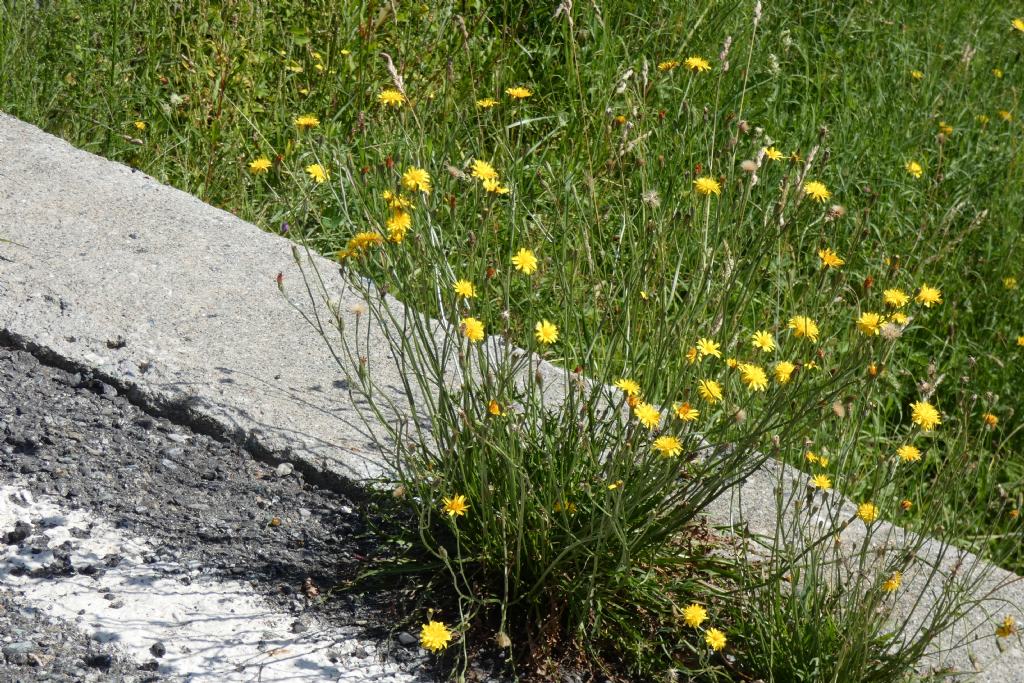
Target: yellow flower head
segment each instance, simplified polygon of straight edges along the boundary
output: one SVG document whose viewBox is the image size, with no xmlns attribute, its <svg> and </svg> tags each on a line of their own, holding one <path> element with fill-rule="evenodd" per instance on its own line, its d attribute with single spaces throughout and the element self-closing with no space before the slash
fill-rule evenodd
<svg viewBox="0 0 1024 683">
<path fill-rule="evenodd" d="M 890 321 L 897 325 L 901 325 L 906 326 L 909 322 L 909 317 L 903 312 L 898 311 L 893 313 L 889 317 Z"/>
<path fill-rule="evenodd" d="M 1024 347 L 1024 335 L 1020 336 L 1018 336 L 1016 342 L 1017 342 L 1017 346 Z"/>
<path fill-rule="evenodd" d="M 706 72 L 711 70 L 711 66 L 709 62 L 700 56 L 691 56 L 685 60 L 685 67 L 696 73 L 701 72 Z"/>
<path fill-rule="evenodd" d="M 921 401 L 911 404 L 912 414 L 912 422 L 918 425 L 925 431 L 932 431 L 937 425 L 941 424 L 940 414 L 936 408 L 927 402 Z"/>
<path fill-rule="evenodd" d="M 477 159 L 474 159 L 472 163 L 472 168 L 471 175 L 481 180 L 495 180 L 499 177 L 497 172 L 489 162 Z"/>
<path fill-rule="evenodd" d="M 710 404 L 714 404 L 722 400 L 723 394 L 721 385 L 717 381 L 708 379 L 701 379 L 698 384 L 698 392 L 702 398 Z"/>
<path fill-rule="evenodd" d="M 262 174 L 267 173 L 271 166 L 271 161 L 266 157 L 260 157 L 251 161 L 248 166 L 251 173 L 254 174 Z"/>
<path fill-rule="evenodd" d="M 772 161 L 780 161 L 783 157 L 783 153 L 779 150 L 772 146 L 764 149 L 764 154 L 766 158 Z"/>
<path fill-rule="evenodd" d="M 674 410 L 676 415 L 680 420 L 688 422 L 697 420 L 700 414 L 698 410 L 694 409 L 688 402 L 685 402 L 674 405 Z"/>
<path fill-rule="evenodd" d="M 688 349 L 686 353 L 686 357 L 688 362 L 692 364 L 696 362 L 699 356 L 698 349 L 694 346 Z"/>
<path fill-rule="evenodd" d="M 725 634 L 720 630 L 716 628 L 710 628 L 705 635 L 705 641 L 715 652 L 719 651 L 725 648 L 727 641 Z"/>
<path fill-rule="evenodd" d="M 923 174 L 923 169 L 919 163 L 915 161 L 908 161 L 905 165 L 905 169 L 909 174 L 915 178 L 921 178 Z"/>
<path fill-rule="evenodd" d="M 911 77 L 916 80 L 920 80 L 923 79 L 924 75 L 922 71 L 918 70 L 912 70 L 910 73 Z"/>
<path fill-rule="evenodd" d="M 534 93 L 530 90 L 522 86 L 508 87 L 505 92 L 508 96 L 514 99 L 523 99 L 531 97 Z"/>
<path fill-rule="evenodd" d="M 484 98 L 476 100 L 475 104 L 477 108 L 484 109 L 488 109 L 498 104 L 497 100 L 493 98 Z"/>
<path fill-rule="evenodd" d="M 883 295 L 883 301 L 887 306 L 895 308 L 903 308 L 909 301 L 909 296 L 900 289 L 892 288 L 884 290 Z"/>
<path fill-rule="evenodd" d="M 388 190 L 381 192 L 381 196 L 385 201 L 390 209 L 396 210 L 403 209 L 407 209 L 412 207 L 412 202 L 406 197 L 400 194 L 396 194 Z"/>
<path fill-rule="evenodd" d="M 721 196 L 721 187 L 717 180 L 709 176 L 701 177 L 694 180 L 693 183 L 695 190 L 700 194 L 704 196 L 708 196 L 713 194 L 717 196 Z"/>
<path fill-rule="evenodd" d="M 671 71 L 679 66 L 679 62 L 676 60 L 667 60 L 659 63 L 657 66 L 658 70 L 664 72 Z"/>
<path fill-rule="evenodd" d="M 645 402 L 639 402 L 634 408 L 634 414 L 641 423 L 648 428 L 653 430 L 660 424 L 661 416 L 657 408 L 650 404 Z"/>
<path fill-rule="evenodd" d="M 320 164 L 311 164 L 304 169 L 307 173 L 316 183 L 320 184 L 326 182 L 330 177 L 330 173 L 325 167 Z"/>
<path fill-rule="evenodd" d="M 902 582 L 902 573 L 898 571 L 894 571 L 890 577 L 882 585 L 882 590 L 886 592 L 893 592 L 899 588 Z"/>
<path fill-rule="evenodd" d="M 515 268 L 525 274 L 529 275 L 535 272 L 538 266 L 538 260 L 533 251 L 522 247 L 512 258 L 512 262 Z"/>
<path fill-rule="evenodd" d="M 830 490 L 833 485 L 831 480 L 826 474 L 817 474 L 812 477 L 811 482 L 814 487 L 823 490 Z"/>
<path fill-rule="evenodd" d="M 835 251 L 829 248 L 828 248 L 818 250 L 818 256 L 822 263 L 822 267 L 833 268 L 839 268 L 845 264 L 845 260 L 838 255 Z"/>
<path fill-rule="evenodd" d="M 497 400 L 491 399 L 488 404 L 488 413 L 493 416 L 501 416 L 503 413 L 500 403 Z"/>
<path fill-rule="evenodd" d="M 794 364 L 788 361 L 779 361 L 774 367 L 774 374 L 777 382 L 781 384 L 787 384 L 791 379 L 792 375 L 796 368 Z"/>
<path fill-rule="evenodd" d="M 754 333 L 751 340 L 753 347 L 762 351 L 763 352 L 770 352 L 774 350 L 776 346 L 773 336 L 766 330 L 759 330 Z"/>
<path fill-rule="evenodd" d="M 138 120 L 133 124 L 136 129 L 141 132 L 145 130 L 146 128 L 146 124 L 144 121 Z"/>
<path fill-rule="evenodd" d="M 1013 115 L 1011 111 L 1005 110 L 998 110 L 997 113 L 1001 119 L 1005 122 L 1011 122 L 1013 119 Z"/>
<path fill-rule="evenodd" d="M 858 318 L 856 324 L 858 329 L 864 334 L 870 336 L 878 335 L 883 321 L 882 317 L 878 313 L 868 312 L 864 312 Z"/>
<path fill-rule="evenodd" d="M 465 298 L 472 298 L 476 297 L 476 292 L 473 283 L 464 279 L 458 279 L 453 286 L 456 295 Z"/>
<path fill-rule="evenodd" d="M 940 132 L 945 135 L 948 136 L 952 135 L 954 129 L 951 125 L 944 121 L 940 121 L 938 125 Z"/>
<path fill-rule="evenodd" d="M 803 189 L 806 194 L 816 201 L 820 203 L 827 201 L 831 196 L 831 194 L 825 185 L 819 181 L 807 181 L 804 185 Z"/>
<path fill-rule="evenodd" d="M 896 451 L 897 455 L 902 462 L 918 462 L 921 458 L 921 451 L 913 445 L 907 444 L 899 447 Z"/>
<path fill-rule="evenodd" d="M 915 297 L 916 302 L 928 308 L 936 304 L 942 303 L 941 294 L 940 290 L 923 283 Z"/>
<path fill-rule="evenodd" d="M 626 378 L 620 378 L 613 384 L 629 396 L 640 397 L 642 393 L 640 385 L 634 380 Z"/>
<path fill-rule="evenodd" d="M 700 356 L 700 357 L 713 356 L 717 358 L 721 358 L 721 352 L 719 346 L 719 344 L 710 339 L 702 338 L 698 340 L 696 347 Z"/>
<path fill-rule="evenodd" d="M 555 343 L 558 339 L 559 334 L 557 326 L 545 319 L 535 324 L 535 337 L 539 343 L 549 345 Z"/>
<path fill-rule="evenodd" d="M 452 639 L 452 635 L 450 631 L 442 622 L 435 621 L 431 621 L 421 627 L 420 641 L 422 646 L 429 651 L 434 652 L 444 649 Z"/>
<path fill-rule="evenodd" d="M 450 498 L 443 498 L 443 511 L 452 517 L 459 516 L 464 516 L 469 508 L 465 495 L 457 495 Z"/>
<path fill-rule="evenodd" d="M 501 184 L 499 180 L 495 178 L 490 178 L 482 181 L 483 188 L 488 192 L 500 195 L 507 195 L 510 191 L 508 187 Z"/>
<path fill-rule="evenodd" d="M 461 318 L 460 325 L 463 336 L 472 342 L 478 342 L 482 341 L 485 335 L 483 322 L 474 317 Z"/>
<path fill-rule="evenodd" d="M 684 608 L 683 613 L 683 618 L 686 624 L 693 628 L 699 628 L 702 623 L 707 619 L 707 613 L 705 608 L 699 604 L 693 603 Z"/>
<path fill-rule="evenodd" d="M 866 502 L 860 504 L 858 507 L 857 516 L 867 524 L 874 522 L 879 517 L 879 509 L 872 503 Z"/>
<path fill-rule="evenodd" d="M 1019 32 L 1024 32 L 1024 18 L 1014 18 L 1011 22 L 1011 28 Z"/>
<path fill-rule="evenodd" d="M 392 89 L 384 89 L 378 96 L 379 103 L 384 106 L 394 108 L 399 108 L 405 103 L 406 98 L 400 91 Z"/>
<path fill-rule="evenodd" d="M 316 116 L 310 115 L 303 115 L 294 119 L 294 125 L 300 129 L 314 128 L 320 125 L 320 121 Z"/>
<path fill-rule="evenodd" d="M 674 436 L 664 435 L 655 439 L 652 445 L 653 449 L 661 454 L 665 457 L 671 457 L 676 456 L 682 452 L 682 445 L 680 440 Z"/>
<path fill-rule="evenodd" d="M 1018 282 L 1016 277 L 1005 277 L 1002 279 L 1002 283 L 1005 289 L 1010 290 L 1016 290 L 1018 287 Z"/>
<path fill-rule="evenodd" d="M 393 212 L 386 222 L 386 226 L 389 232 L 389 239 L 395 243 L 401 243 L 404 239 L 411 226 L 411 215 L 405 211 L 398 210 Z"/>
<path fill-rule="evenodd" d="M 1018 629 L 1014 617 L 1008 614 L 997 628 L 996 633 L 997 637 L 1004 638 L 1008 638 L 1015 634 Z"/>
<path fill-rule="evenodd" d="M 748 386 L 753 391 L 766 391 L 768 384 L 768 379 L 764 369 L 757 365 L 744 363 L 739 365 L 742 382 Z"/>
<path fill-rule="evenodd" d="M 402 185 L 407 189 L 413 191 L 418 190 L 426 194 L 431 193 L 431 178 L 428 172 L 424 169 L 416 167 L 409 167 L 402 176 Z"/>
<path fill-rule="evenodd" d="M 989 429 L 993 429 L 997 426 L 999 419 L 995 414 L 991 413 L 986 413 L 982 416 L 985 424 Z"/>
<path fill-rule="evenodd" d="M 806 316 L 793 316 L 788 323 L 788 328 L 793 330 L 794 336 L 798 337 L 805 337 L 814 342 L 818 341 L 819 330 L 815 321 Z"/>
</svg>

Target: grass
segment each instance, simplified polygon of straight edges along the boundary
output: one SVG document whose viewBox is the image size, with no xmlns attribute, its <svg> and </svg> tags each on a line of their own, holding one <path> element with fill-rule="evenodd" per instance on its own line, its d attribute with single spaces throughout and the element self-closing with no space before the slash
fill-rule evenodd
<svg viewBox="0 0 1024 683">
<path fill-rule="evenodd" d="M 99 154 L 122 161 L 273 231 L 280 231 L 328 255 L 348 250 L 359 232 L 395 237 L 395 215 L 410 216 L 401 240 L 345 260 L 410 305 L 453 322 L 468 315 L 562 367 L 605 381 L 630 377 L 653 405 L 691 404 L 702 412 L 694 425 L 670 423 L 675 434 L 740 445 L 736 453 L 768 453 L 822 476 L 856 501 L 877 500 L 886 519 L 947 537 L 1017 572 L 1024 572 L 1019 515 L 1024 499 L 1024 442 L 1018 409 L 1024 351 L 1021 295 L 1024 204 L 1021 132 L 1024 34 L 995 3 L 796 2 L 769 6 L 755 22 L 753 2 L 581 2 L 555 19 L 548 3 L 490 2 L 409 3 L 67 2 L 51 7 L 7 0 L 0 7 L 0 71 L 0 108 Z M 707 501 L 747 471 L 736 462 L 719 480 L 689 489 L 651 528 L 640 520 L 660 500 L 653 485 L 628 516 L 608 514 L 606 490 L 586 488 L 611 476 L 598 452 L 623 443 L 629 468 L 647 445 L 636 425 L 583 426 L 547 415 L 507 377 L 503 386 L 471 385 L 431 406 L 431 427 L 464 459 L 508 464 L 504 474 L 440 461 L 425 438 L 402 456 L 408 486 L 432 486 L 423 469 L 451 474 L 449 485 L 484 496 L 496 475 L 510 514 L 523 503 L 515 488 L 527 480 L 539 496 L 527 536 L 549 543 L 536 566 L 603 581 L 613 594 L 622 578 L 632 595 L 698 594 L 693 578 L 714 572 L 723 596 L 749 579 L 712 565 L 663 583 L 594 567 L 592 555 L 561 552 L 583 532 L 561 530 L 551 514 L 559 491 L 583 491 L 578 515 L 615 540 L 650 529 L 660 535 L 623 568 L 651 567 L 671 556 L 678 540 L 663 533 L 668 524 L 688 525 Z M 623 654 L 673 620 L 671 614 L 651 616 L 650 630 L 627 637 L 628 611 L 607 635 L 619 660 L 720 672 L 704 651 Z M 494 514 L 461 522 L 478 567 L 469 596 L 505 568 L 506 551 L 487 544 L 507 537 Z M 591 628 L 595 604 L 614 605 L 579 583 L 541 583 L 547 591 L 574 596 L 560 607 L 521 616 L 538 627 L 554 609 L 570 634 Z M 863 313 L 892 314 L 881 293 L 896 287 L 913 298 L 925 284 L 941 289 L 941 304 L 907 303 L 908 321 L 867 337 L 854 324 Z M 429 548 L 452 550 L 453 530 L 434 505 L 421 508 Z M 500 395 L 503 407 L 521 404 L 521 429 L 537 429 L 522 444 L 508 423 L 491 424 L 483 407 Z M 824 618 L 806 606 L 839 604 L 811 591 L 806 602 L 766 601 L 791 607 L 768 616 L 779 620 Z M 724 366 L 729 357 L 764 368 L 772 386 L 761 395 Z M 923 432 L 911 420 L 910 404 L 922 399 L 939 408 L 943 428 Z M 475 158 L 492 163 L 509 194 L 489 193 L 471 173 Z M 809 315 L 822 327 L 818 344 L 794 337 L 788 322 Z M 430 194 L 402 187 L 402 176 L 412 166 L 433 176 Z M 552 447 L 577 466 L 571 482 L 539 456 Z M 539 270 L 525 278 L 510 261 L 523 247 L 537 253 Z M 704 403 L 697 382 L 713 378 L 723 384 L 725 401 Z M 560 339 L 550 346 L 533 340 L 534 325 L 543 319 L 556 325 Z M 688 356 L 701 337 L 721 344 L 723 358 Z M 779 348 L 763 353 L 749 345 L 754 330 L 769 331 Z M 896 466 L 895 451 L 910 442 L 922 452 L 921 460 Z M 807 181 L 822 182 L 831 196 L 820 204 L 801 192 Z M 408 99 L 399 107 L 385 106 L 378 95 L 400 86 Z M 824 268 L 817 252 L 827 247 L 845 259 L 840 268 Z M 693 183 L 701 176 L 718 182 L 721 195 L 702 196 Z M 877 604 L 855 598 L 840 614 L 877 612 Z M 435 376 L 422 338 L 414 351 L 428 380 Z M 780 677 L 832 675 L 805 669 L 810 653 Z M 470 303 L 448 289 L 459 278 L 475 285 Z M 539 578 L 530 565 L 518 579 L 531 599 Z M 797 366 L 791 383 L 773 379 L 780 360 Z M 833 675 L 870 677 L 846 658 Z M 694 55 L 708 60 L 709 72 L 694 72 L 681 62 Z M 865 651 L 882 625 L 863 617 Z M 747 647 L 749 668 L 765 675 L 766 660 Z M 317 184 L 305 170 L 318 163 L 331 181 Z M 458 410 L 477 416 L 476 430 L 462 430 Z M 661 478 L 677 476 L 656 457 L 648 464 Z M 412 206 L 400 211 L 384 192 L 407 195 Z M 514 85 L 533 92 L 523 100 L 505 94 Z M 303 114 L 317 117 L 317 126 L 296 126 Z M 253 173 L 250 162 L 268 160 L 266 173 Z M 475 597 L 466 609 L 491 610 Z"/>
</svg>

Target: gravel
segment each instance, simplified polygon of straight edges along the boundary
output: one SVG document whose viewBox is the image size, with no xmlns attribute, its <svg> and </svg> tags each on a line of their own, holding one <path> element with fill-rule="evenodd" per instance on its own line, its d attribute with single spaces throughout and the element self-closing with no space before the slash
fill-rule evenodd
<svg viewBox="0 0 1024 683">
<path fill-rule="evenodd" d="M 21 496 L 49 497 L 102 516 L 127 535 L 148 539 L 153 550 L 147 561 L 180 566 L 183 581 L 198 575 L 223 577 L 250 583 L 254 591 L 294 614 L 293 632 L 308 629 L 307 618 L 360 628 L 365 634 L 365 652 L 382 651 L 405 671 L 430 672 L 430 661 L 419 648 L 399 647 L 389 635 L 400 617 L 400 594 L 342 595 L 328 600 L 316 596 L 355 576 L 380 549 L 380 541 L 370 531 L 386 522 L 365 513 L 366 503 L 309 484 L 291 464 L 265 464 L 235 444 L 223 443 L 142 411 L 107 385 L 83 373 L 71 373 L 41 364 L 27 352 L 0 347 L 0 482 L 14 482 L 27 489 Z M 155 661 L 130 662 L 110 648 L 102 649 L 67 624 L 52 622 L 36 612 L 19 608 L 1 588 L 0 633 L 5 647 L 0 680 L 150 680 Z M 117 556 L 94 560 L 60 556 L 59 547 L 54 552 L 64 571 L 97 577 L 119 562 Z M 29 542 L 40 530 L 22 522 L 0 533 L 9 546 Z M 172 643 L 152 643 L 151 656 L 159 659 Z M 110 609 L 119 609 L 120 597 L 106 594 Z"/>
</svg>

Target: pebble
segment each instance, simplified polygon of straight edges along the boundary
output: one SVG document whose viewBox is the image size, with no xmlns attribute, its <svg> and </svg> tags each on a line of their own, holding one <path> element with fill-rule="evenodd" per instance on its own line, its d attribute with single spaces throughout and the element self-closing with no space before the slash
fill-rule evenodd
<svg viewBox="0 0 1024 683">
<path fill-rule="evenodd" d="M 164 657 L 167 651 L 165 644 L 161 641 L 157 641 L 152 644 L 150 648 L 150 652 L 154 657 L 158 659 Z"/>
<path fill-rule="evenodd" d="M 282 463 L 278 465 L 275 471 L 278 477 L 286 477 L 290 475 L 294 470 L 294 466 L 290 463 Z"/>
<path fill-rule="evenodd" d="M 398 634 L 397 638 L 400 644 L 407 647 L 415 645 L 418 641 L 414 636 L 407 632 L 402 631 Z"/>
</svg>

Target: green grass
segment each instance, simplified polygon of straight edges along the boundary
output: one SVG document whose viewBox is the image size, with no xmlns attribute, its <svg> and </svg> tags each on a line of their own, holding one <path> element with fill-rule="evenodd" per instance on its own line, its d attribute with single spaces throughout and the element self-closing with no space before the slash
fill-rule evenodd
<svg viewBox="0 0 1024 683">
<path fill-rule="evenodd" d="M 732 420 L 757 439 L 762 450 L 829 477 L 851 498 L 879 500 L 884 515 L 911 527 L 939 529 L 1016 572 L 1024 571 L 1018 510 L 1024 505 L 1024 442 L 1018 409 L 1024 364 L 1022 290 L 1004 285 L 1006 277 L 1024 282 L 1024 159 L 1020 105 L 1024 74 L 1024 33 L 1010 27 L 1013 16 L 995 2 L 772 2 L 755 28 L 752 2 L 576 2 L 570 18 L 553 19 L 550 3 L 496 2 L 395 3 L 111 2 L 43 4 L 5 0 L 0 7 L 0 73 L 0 108 L 108 158 L 120 160 L 262 226 L 334 254 L 361 230 L 387 234 L 384 191 L 400 192 L 401 173 L 410 166 L 426 168 L 434 191 L 416 198 L 410 234 L 383 259 L 361 258 L 355 265 L 412 306 L 435 314 L 463 310 L 436 292 L 461 277 L 476 284 L 473 315 L 525 346 L 538 319 L 551 320 L 561 331 L 547 358 L 601 379 L 635 378 L 651 401 L 700 403 L 695 382 L 714 373 L 726 383 L 726 402 L 704 410 L 698 427 L 709 432 Z M 701 337 L 714 337 L 728 356 L 770 366 L 780 359 L 799 363 L 797 389 L 812 392 L 834 378 L 844 394 L 807 402 L 783 422 L 761 421 L 761 411 L 796 411 L 780 392 L 763 401 L 746 398 L 746 387 L 706 359 L 692 365 L 686 352 Z M 857 336 L 853 323 L 862 311 L 885 312 L 880 292 L 893 286 L 913 295 L 924 282 L 942 289 L 942 304 L 907 307 L 912 319 L 894 344 Z M 923 435 L 911 425 L 908 405 L 924 396 L 942 410 L 944 428 Z M 491 161 L 512 192 L 500 198 L 467 175 L 473 158 Z M 822 327 L 822 343 L 783 342 L 791 315 L 811 315 Z M 391 56 L 409 99 L 406 107 L 386 109 L 376 96 L 394 85 L 381 52 Z M 925 455 L 893 476 L 878 463 L 912 440 Z M 537 251 L 541 268 L 530 280 L 517 276 L 509 261 L 523 247 Z M 799 201 L 796 184 L 804 174 L 832 191 L 829 202 Z M 711 72 L 659 71 L 657 64 L 696 55 L 709 59 Z M 755 186 L 740 164 L 771 144 L 787 156 L 762 163 Z M 773 354 L 755 353 L 747 340 L 754 329 L 769 329 L 781 342 Z M 692 190 L 696 176 L 718 177 L 722 196 L 704 199 Z M 936 483 L 950 462 L 963 469 L 962 479 L 936 496 Z M 847 261 L 839 270 L 822 269 L 816 251 L 828 246 Z M 331 171 L 331 183 L 315 184 L 303 170 L 315 162 Z M 247 163 L 265 155 L 273 164 L 266 175 L 251 174 Z M 516 84 L 530 87 L 534 96 L 516 102 L 503 93 Z M 304 113 L 318 116 L 321 125 L 302 132 L 293 121 Z M 808 465 L 806 450 L 830 457 L 828 468 Z M 791 425 L 773 450 L 772 428 Z M 924 167 L 916 179 L 903 167 L 910 160 Z M 485 96 L 499 100 L 492 109 L 474 105 Z M 994 429 L 983 424 L 984 412 L 1000 418 Z M 728 70 L 719 54 L 729 36 Z"/>
</svg>

